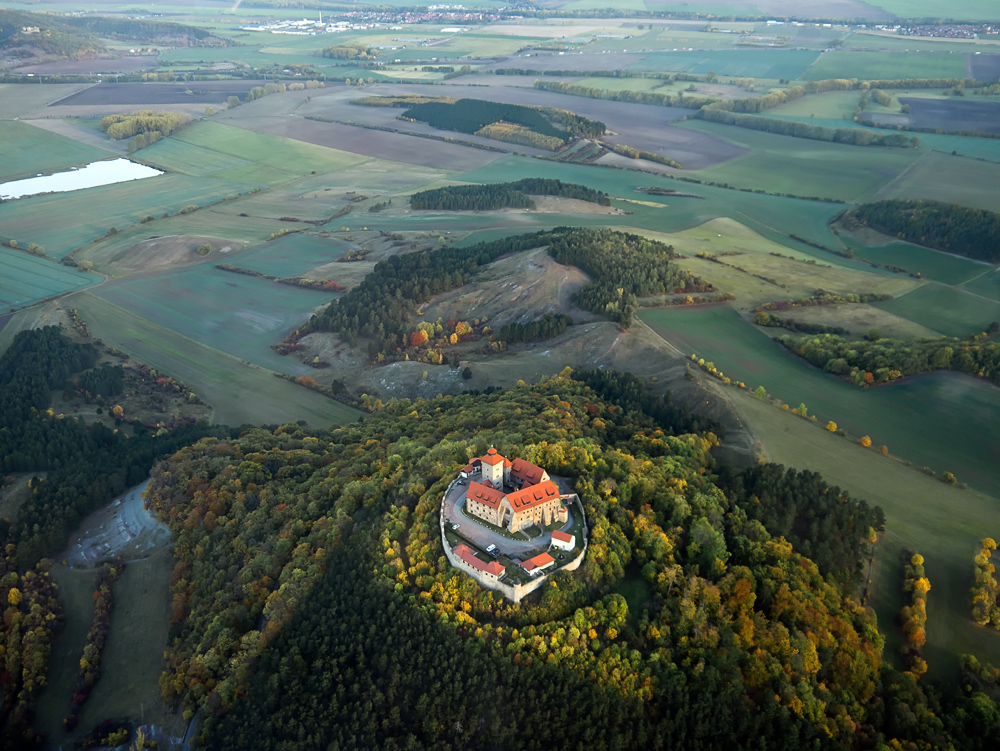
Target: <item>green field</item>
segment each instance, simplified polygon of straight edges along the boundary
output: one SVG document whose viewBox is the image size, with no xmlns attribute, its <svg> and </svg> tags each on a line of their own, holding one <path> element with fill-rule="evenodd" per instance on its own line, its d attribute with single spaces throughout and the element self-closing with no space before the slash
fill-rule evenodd
<svg viewBox="0 0 1000 751">
<path fill-rule="evenodd" d="M 251 164 L 217 172 L 216 177 L 240 182 L 265 183 L 283 182 L 293 177 L 315 173 L 333 172 L 366 161 L 365 157 L 287 138 L 259 133 L 235 126 L 209 121 L 203 121 L 173 136 L 177 140 L 228 156 L 237 158 Z"/>
<path fill-rule="evenodd" d="M 333 299 L 329 293 L 296 287 L 245 275 L 222 271 L 201 265 L 169 271 L 153 277 L 140 277 L 105 286 L 97 292 L 101 297 L 159 325 L 173 330 L 184 336 L 257 365 L 277 371 L 287 371 L 297 363 L 274 352 L 270 347 L 310 317 L 314 308 Z"/>
<path fill-rule="evenodd" d="M 911 134 L 919 139 L 920 149 L 940 152 L 947 155 L 951 154 L 1000 163 L 1000 139 L 985 138 L 916 132 Z M 872 127 L 846 119 L 819 116 L 813 117 L 807 114 L 794 114 L 784 108 L 796 109 L 811 112 L 815 109 L 810 106 L 811 96 L 807 96 L 769 111 L 766 116 L 776 118 L 809 123 L 815 125 L 836 128 L 859 128 L 882 134 L 893 132 L 884 128 Z M 857 92 L 833 92 L 854 94 Z M 824 97 L 828 94 L 823 94 L 816 97 Z"/>
<path fill-rule="evenodd" d="M 962 289 L 993 300 L 1000 301 L 1000 268 L 994 268 L 990 270 L 962 285 Z"/>
<path fill-rule="evenodd" d="M 949 471 L 979 490 L 1000 497 L 1000 475 L 995 471 L 1000 455 L 1000 389 L 986 382 L 951 373 L 933 373 L 882 388 L 863 390 L 809 365 L 743 319 L 727 305 L 686 309 L 656 309 L 640 311 L 640 318 L 685 354 L 697 353 L 731 378 L 744 381 L 751 390 L 762 384 L 772 396 L 793 406 L 805 403 L 811 414 L 816 414 L 821 426 L 831 419 L 853 436 L 870 435 L 874 445 L 887 444 L 891 452 L 919 466 L 927 465 L 939 472 Z"/>
<path fill-rule="evenodd" d="M 730 217 L 772 240 L 787 240 L 783 233 L 795 234 L 830 247 L 835 244 L 826 223 L 843 207 L 833 204 L 763 195 L 694 184 L 648 174 L 622 170 L 610 170 L 582 165 L 543 163 L 521 157 L 504 157 L 483 168 L 465 173 L 455 179 L 484 183 L 516 180 L 530 176 L 544 176 L 581 184 L 607 192 L 612 196 L 660 204 L 664 208 L 654 208 L 636 204 L 621 204 L 622 208 L 635 213 L 625 220 L 629 226 L 661 232 L 674 232 L 693 227 L 717 216 Z M 659 186 L 701 196 L 703 199 L 645 195 L 635 191 L 642 186 Z M 570 219 L 563 217 L 562 222 L 584 226 L 607 226 L 609 219 L 600 215 L 578 215 Z M 510 214 L 493 217 L 493 227 L 510 226 Z M 830 259 L 831 255 L 810 247 L 804 252 Z M 547 222 L 558 221 L 556 215 L 541 215 Z M 471 224 L 472 220 L 460 215 L 454 220 Z M 487 229 L 491 227 L 465 227 L 467 231 L 473 229 Z M 517 226 L 511 226 L 508 234 L 518 231 Z"/>
<path fill-rule="evenodd" d="M 997 8 L 994 0 L 963 0 L 959 3 L 954 3 L 944 6 L 937 0 L 871 0 L 870 4 L 902 18 L 928 18 L 933 19 L 944 18 L 954 20 L 964 20 L 971 21 L 995 19 Z"/>
<path fill-rule="evenodd" d="M 254 186 L 213 179 L 197 178 L 181 175 L 166 174 L 148 179 L 58 194 L 41 195 L 0 204 L 0 224 L 6 234 L 24 245 L 33 242 L 45 248 L 48 255 L 58 259 L 104 235 L 112 228 L 121 229 L 131 224 L 136 224 L 146 215 L 172 214 L 189 205 L 206 205 L 250 189 Z"/>
<path fill-rule="evenodd" d="M 232 258 L 229 262 L 238 267 L 280 277 L 307 276 L 307 272 L 321 265 L 332 262 L 346 254 L 350 246 L 341 240 L 324 238 L 304 233 L 297 233 L 281 237 L 247 250 Z"/>
<path fill-rule="evenodd" d="M 876 52 L 846 50 L 823 53 L 809 68 L 801 78 L 812 81 L 834 78 L 880 79 L 935 78 L 951 78 L 960 79 L 965 76 L 965 61 L 963 55 L 946 52 L 937 53 L 925 52 Z"/>
<path fill-rule="evenodd" d="M 829 197 L 852 202 L 866 200 L 909 167 L 920 155 L 919 150 L 855 146 L 803 139 L 701 121 L 688 121 L 679 126 L 719 137 L 752 149 L 750 154 L 695 172 L 700 178 L 741 187 L 805 196 Z"/>
<path fill-rule="evenodd" d="M 984 331 L 991 322 L 1000 320 L 1000 302 L 996 302 L 943 285 L 931 283 L 893 300 L 877 303 L 879 307 L 950 336 L 961 337 Z"/>
<path fill-rule="evenodd" d="M 904 242 L 890 241 L 880 246 L 870 246 L 853 237 L 841 235 L 840 239 L 853 250 L 855 257 L 869 260 L 877 263 L 901 267 L 910 272 L 919 272 L 923 277 L 950 284 L 960 284 L 982 274 L 990 267 L 969 259 Z"/>
<path fill-rule="evenodd" d="M 87 323 L 93 335 L 167 374 L 184 382 L 214 408 L 213 421 L 219 424 L 281 424 L 302 419 L 318 427 L 354 421 L 361 412 L 297 385 L 276 377 L 273 372 L 253 365 L 151 322 L 89 293 L 83 293 L 73 298 L 74 305 Z M 304 374 L 317 375 L 316 371 L 288 357 L 286 370 L 296 375 Z"/>
<path fill-rule="evenodd" d="M 833 91 L 807 95 L 778 106 L 767 111 L 766 117 L 787 116 L 791 119 L 814 118 L 823 118 L 833 121 L 838 121 L 838 125 L 832 127 L 848 127 L 840 121 L 845 120 L 850 122 L 861 96 L 860 92 L 853 90 Z M 817 124 L 828 125 L 827 121 Z"/>
<path fill-rule="evenodd" d="M 19 121 L 0 121 L 0 182 L 43 174 L 57 172 L 70 167 L 109 158 L 108 152 Z"/>
<path fill-rule="evenodd" d="M 996 212 L 1000 210 L 1000 192 L 994 188 L 1000 184 L 1000 164 L 934 152 L 922 152 L 921 158 L 907 171 L 880 191 L 875 200 L 891 198 L 926 198 L 976 207 Z"/>
<path fill-rule="evenodd" d="M 0 314 L 5 314 L 11 310 L 33 304 L 66 292 L 82 289 L 100 281 L 100 277 L 63 266 L 52 261 L 0 246 L 0 267 L 3 271 L 0 275 Z"/>
<path fill-rule="evenodd" d="M 51 575 L 59 587 L 59 598 L 64 610 L 65 625 L 53 645 L 50 671 L 47 677 L 48 689 L 41 694 L 36 721 L 37 728 L 46 731 L 52 741 L 58 742 L 62 736 L 62 720 L 72 712 L 71 703 L 75 681 L 79 673 L 79 661 L 83 654 L 88 631 L 92 624 L 94 607 L 93 594 L 96 581 L 96 571 L 92 569 L 83 570 L 69 569 L 59 563 L 51 567 Z"/>
<path fill-rule="evenodd" d="M 166 138 L 142 150 L 141 154 L 137 155 L 137 160 L 160 169 L 200 177 L 210 176 L 223 171 L 251 165 L 252 161 L 188 143 L 173 138 Z"/>
<path fill-rule="evenodd" d="M 699 74 L 713 73 L 723 76 L 746 77 L 769 79 L 798 79 L 819 55 L 817 51 L 807 50 L 723 49 L 717 50 L 666 52 L 656 52 L 645 55 L 643 59 L 629 66 L 630 71 L 681 71 Z"/>
<path fill-rule="evenodd" d="M 970 653 L 995 665 L 1000 663 L 1000 633 L 975 625 L 969 617 L 968 591 L 972 583 L 972 559 L 989 527 L 983 520 L 996 519 L 998 500 L 944 485 L 939 481 L 833 434 L 742 393 L 727 391 L 758 439 L 762 441 L 772 461 L 822 474 L 828 482 L 885 509 L 887 534 L 877 543 L 871 602 L 879 617 L 880 631 L 887 636 L 886 660 L 893 661 L 902 637 L 896 621 L 902 605 L 900 553 L 906 548 L 924 555 L 926 571 L 932 585 L 928 603 L 927 643 L 925 650 L 931 678 L 951 683 L 958 674 L 958 654 Z"/>
</svg>

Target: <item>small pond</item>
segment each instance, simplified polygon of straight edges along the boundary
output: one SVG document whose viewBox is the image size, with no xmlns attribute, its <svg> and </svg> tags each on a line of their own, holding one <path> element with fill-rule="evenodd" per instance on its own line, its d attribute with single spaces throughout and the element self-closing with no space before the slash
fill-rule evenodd
<svg viewBox="0 0 1000 751">
<path fill-rule="evenodd" d="M 163 174 L 162 171 L 122 158 L 93 162 L 83 167 L 53 174 L 17 180 L 0 184 L 0 200 L 9 200 L 46 193 L 65 192 L 147 178 Z"/>
</svg>

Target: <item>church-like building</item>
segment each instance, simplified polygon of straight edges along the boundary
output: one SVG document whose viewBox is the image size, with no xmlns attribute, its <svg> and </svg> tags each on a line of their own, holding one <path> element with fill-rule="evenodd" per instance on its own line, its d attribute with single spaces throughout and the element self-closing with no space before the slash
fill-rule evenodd
<svg viewBox="0 0 1000 751">
<path fill-rule="evenodd" d="M 475 459 L 461 471 L 461 476 L 470 480 L 465 496 L 465 508 L 468 513 L 498 527 L 506 528 L 513 532 L 533 525 L 546 526 L 557 521 L 565 523 L 568 519 L 568 511 L 562 500 L 560 491 L 544 469 L 522 459 L 509 460 L 498 453 L 495 448 L 490 448 L 485 456 Z M 505 488 L 513 488 L 509 493 Z"/>
</svg>

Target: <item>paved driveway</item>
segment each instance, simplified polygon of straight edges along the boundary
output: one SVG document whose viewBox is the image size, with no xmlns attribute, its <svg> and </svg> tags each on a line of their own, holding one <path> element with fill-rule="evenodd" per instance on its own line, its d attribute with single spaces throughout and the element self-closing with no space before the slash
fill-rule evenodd
<svg viewBox="0 0 1000 751">
<path fill-rule="evenodd" d="M 457 480 L 450 485 L 443 501 L 442 512 L 447 524 L 460 524 L 459 534 L 484 550 L 495 543 L 502 553 L 516 558 L 524 553 L 532 552 L 551 544 L 551 535 L 548 531 L 530 541 L 512 540 L 496 533 L 465 513 L 464 498 L 468 485 L 459 485 Z M 578 507 L 571 503 L 567 523 L 560 528 L 564 531 L 570 529 L 574 522 L 574 514 Z M 572 492 L 560 482 L 555 480 L 563 492 Z"/>
</svg>

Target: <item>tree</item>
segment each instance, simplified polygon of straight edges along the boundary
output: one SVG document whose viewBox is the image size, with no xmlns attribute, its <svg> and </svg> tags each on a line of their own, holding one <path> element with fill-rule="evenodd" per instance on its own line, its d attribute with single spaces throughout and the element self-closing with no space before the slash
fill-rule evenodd
<svg viewBox="0 0 1000 751">
<path fill-rule="evenodd" d="M 473 374 L 471 368 L 467 365 L 462 371 L 462 379 L 468 380 L 472 378 Z"/>
<path fill-rule="evenodd" d="M 826 430 L 830 432 L 836 432 L 837 430 L 837 425 L 836 423 L 832 421 L 828 421 L 827 425 L 826 426 Z"/>
<path fill-rule="evenodd" d="M 862 447 L 867 448 L 871 446 L 872 442 L 869 436 L 866 435 L 860 438 L 859 442 Z"/>
<path fill-rule="evenodd" d="M 763 400 L 767 393 L 765 387 L 761 385 L 755 391 L 755 397 L 759 400 Z"/>
</svg>

